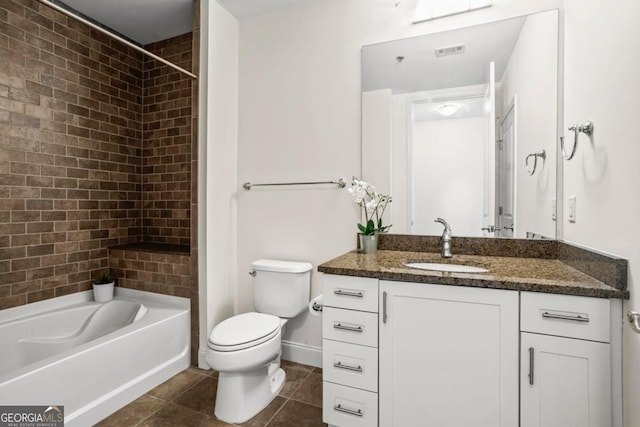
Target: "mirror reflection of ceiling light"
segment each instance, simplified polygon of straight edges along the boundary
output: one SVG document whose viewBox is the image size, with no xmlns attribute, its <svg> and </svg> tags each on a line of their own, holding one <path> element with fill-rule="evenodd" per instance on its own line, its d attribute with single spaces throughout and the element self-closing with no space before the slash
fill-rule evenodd
<svg viewBox="0 0 640 427">
<path fill-rule="evenodd" d="M 452 103 L 448 103 L 446 104 L 441 104 L 439 105 L 435 108 L 438 113 L 445 117 L 449 117 L 455 114 L 460 109 L 460 105 Z"/>
</svg>

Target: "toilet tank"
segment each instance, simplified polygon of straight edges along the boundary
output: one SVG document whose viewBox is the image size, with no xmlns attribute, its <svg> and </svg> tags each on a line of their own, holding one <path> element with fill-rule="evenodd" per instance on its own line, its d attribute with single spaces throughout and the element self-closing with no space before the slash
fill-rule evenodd
<svg viewBox="0 0 640 427">
<path fill-rule="evenodd" d="M 255 273 L 253 278 L 254 292 L 254 304 L 256 311 L 277 316 L 283 318 L 293 318 L 306 309 L 309 302 L 310 290 L 310 281 L 312 265 L 310 263 L 262 259 L 252 262 L 252 268 Z"/>
</svg>

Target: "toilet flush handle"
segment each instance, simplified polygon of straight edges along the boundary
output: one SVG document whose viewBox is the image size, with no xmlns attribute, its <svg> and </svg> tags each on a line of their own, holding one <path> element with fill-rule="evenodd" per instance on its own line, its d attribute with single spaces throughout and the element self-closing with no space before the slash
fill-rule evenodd
<svg viewBox="0 0 640 427">
<path fill-rule="evenodd" d="M 249 272 L 249 275 L 253 276 L 254 278 L 257 274 L 258 273 L 254 270 L 253 270 Z"/>
</svg>

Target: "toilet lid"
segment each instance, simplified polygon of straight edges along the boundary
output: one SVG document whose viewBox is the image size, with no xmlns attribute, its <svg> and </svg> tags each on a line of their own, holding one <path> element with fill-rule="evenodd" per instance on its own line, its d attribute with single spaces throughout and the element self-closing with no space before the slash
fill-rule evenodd
<svg viewBox="0 0 640 427">
<path fill-rule="evenodd" d="M 251 312 L 237 315 L 223 321 L 214 328 L 209 337 L 209 347 L 215 350 L 222 351 L 234 351 L 254 346 L 269 340 L 278 334 L 281 322 L 279 317 L 262 313 Z"/>
</svg>

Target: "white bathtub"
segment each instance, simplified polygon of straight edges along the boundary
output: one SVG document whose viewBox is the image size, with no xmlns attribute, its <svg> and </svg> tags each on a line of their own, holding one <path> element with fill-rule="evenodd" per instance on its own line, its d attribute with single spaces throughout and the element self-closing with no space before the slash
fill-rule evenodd
<svg viewBox="0 0 640 427">
<path fill-rule="evenodd" d="M 74 294 L 0 311 L 0 405 L 64 405 L 65 426 L 87 426 L 97 422 L 189 366 L 190 336 L 190 307 L 188 299 L 126 289 L 117 288 L 115 301 L 107 303 L 93 303 L 91 291 Z"/>
</svg>

